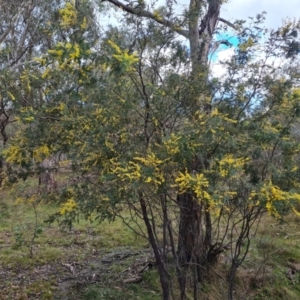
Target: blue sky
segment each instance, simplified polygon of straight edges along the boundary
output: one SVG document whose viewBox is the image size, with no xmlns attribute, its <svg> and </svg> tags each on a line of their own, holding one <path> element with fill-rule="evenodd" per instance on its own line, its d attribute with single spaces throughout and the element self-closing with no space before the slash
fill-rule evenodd
<svg viewBox="0 0 300 300">
<path fill-rule="evenodd" d="M 286 1 L 278 0 L 230 0 L 222 6 L 221 15 L 224 18 L 229 20 L 238 19 L 245 19 L 250 16 L 254 16 L 258 13 L 265 11 L 267 12 L 265 25 L 269 28 L 273 28 L 275 29 L 281 26 L 282 20 L 287 18 L 287 17 L 299 19 L 300 17 L 300 0 L 284 0 Z M 178 0 L 182 3 L 188 3 L 190 0 Z"/>
<path fill-rule="evenodd" d="M 284 0 L 286 1 L 278 0 L 230 0 L 222 6 L 221 13 L 221 17 L 230 21 L 234 21 L 236 19 L 242 19 L 246 20 L 250 17 L 255 17 L 259 13 L 266 12 L 265 26 L 270 29 L 276 29 L 282 25 L 283 21 L 288 19 L 292 20 L 296 19 L 300 20 L 300 0 Z M 220 59 L 225 59 L 229 57 L 233 54 L 233 49 L 238 43 L 238 39 L 232 36 L 229 40 L 233 46 L 231 49 L 224 45 L 220 46 L 217 52 L 215 52 L 211 60 L 213 64 Z M 217 64 L 212 66 L 215 74 L 223 74 L 222 66 Z M 220 40 L 228 38 L 225 34 L 224 36 L 220 35 L 217 39 Z M 179 0 L 181 4 L 190 2 L 188 0 Z"/>
</svg>

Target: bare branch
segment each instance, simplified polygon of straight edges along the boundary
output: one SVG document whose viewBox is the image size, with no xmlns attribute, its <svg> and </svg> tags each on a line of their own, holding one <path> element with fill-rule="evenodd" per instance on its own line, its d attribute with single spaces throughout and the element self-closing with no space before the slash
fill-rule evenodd
<svg viewBox="0 0 300 300">
<path fill-rule="evenodd" d="M 236 26 L 232 23 L 227 20 L 224 19 L 219 17 L 218 20 L 223 23 L 236 30 Z"/>
<path fill-rule="evenodd" d="M 105 0 L 102 2 L 106 1 L 122 9 L 127 12 L 137 16 L 143 17 L 154 20 L 158 23 L 167 27 L 188 39 L 189 36 L 188 31 L 181 28 L 177 25 L 165 19 L 161 16 L 158 16 L 148 11 L 134 8 L 118 1 L 119 0 Z"/>
<path fill-rule="evenodd" d="M 2 35 L 0 38 L 0 44 L 2 44 L 2 43 L 13 28 L 17 19 L 18 19 L 21 13 L 21 10 L 19 10 L 12 18 L 9 25 L 6 30 Z"/>
</svg>

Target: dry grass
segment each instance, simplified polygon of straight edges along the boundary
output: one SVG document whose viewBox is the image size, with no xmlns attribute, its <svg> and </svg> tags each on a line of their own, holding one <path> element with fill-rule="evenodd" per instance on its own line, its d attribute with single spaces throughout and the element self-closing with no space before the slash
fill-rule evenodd
<svg viewBox="0 0 300 300">
<path fill-rule="evenodd" d="M 100 224 L 81 221 L 70 230 L 61 228 L 56 224 L 47 224 L 42 222 L 59 208 L 53 204 L 39 204 L 35 211 L 33 207 L 27 204 L 15 204 L 16 194 L 12 193 L 7 190 L 0 190 L 0 288 L 1 292 L 0 299 L 135 299 L 160 299 L 160 287 L 157 273 L 155 269 L 144 274 L 142 283 L 123 286 L 121 276 L 123 270 L 133 264 L 136 258 L 132 257 L 107 267 L 101 262 L 101 258 L 109 252 L 119 249 L 130 249 L 136 251 L 149 247 L 147 241 L 136 235 L 118 219 L 112 223 L 105 221 Z M 266 215 L 261 221 L 257 234 L 252 241 L 249 253 L 243 265 L 238 271 L 235 287 L 235 299 L 279 299 L 300 299 L 300 218 L 293 215 L 287 216 L 284 222 L 280 222 Z M 209 300 L 225 299 L 227 291 L 227 273 L 230 266 L 230 255 L 225 252 L 220 258 L 218 263 L 211 269 L 210 276 L 205 285 L 201 287 L 201 294 L 199 298 Z M 18 185 L 18 193 L 30 189 L 34 189 L 36 182 L 29 182 Z M 175 296 L 177 293 L 177 285 L 174 279 Z M 124 212 L 124 219 L 131 217 Z M 35 240 L 31 239 L 36 232 Z"/>
</svg>

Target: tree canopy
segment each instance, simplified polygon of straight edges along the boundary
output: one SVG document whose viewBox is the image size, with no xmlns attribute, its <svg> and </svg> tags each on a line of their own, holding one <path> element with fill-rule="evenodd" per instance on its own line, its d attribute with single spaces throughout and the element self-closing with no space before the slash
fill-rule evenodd
<svg viewBox="0 0 300 300">
<path fill-rule="evenodd" d="M 211 266 L 217 262 L 218 255 L 225 250 L 231 251 L 231 267 L 229 273 L 228 299 L 232 299 L 235 273 L 247 254 L 251 240 L 251 232 L 265 212 L 281 219 L 291 211 L 299 215 L 300 200 L 299 181 L 299 126 L 300 104 L 298 55 L 299 51 L 298 29 L 300 25 L 295 21 L 287 21 L 279 30 L 268 31 L 262 25 L 264 14 L 259 15 L 249 23 L 238 21 L 231 23 L 221 18 L 220 9 L 223 1 L 213 0 L 209 1 L 191 0 L 189 6 L 178 12 L 175 1 L 168 1 L 161 7 L 151 5 L 144 1 L 135 2 L 110 0 L 99 3 L 83 0 L 79 1 L 24 2 L 11 4 L 11 12 L 1 11 L 6 17 L 5 25 L 0 33 L 1 53 L 1 131 L 5 147 L 1 150 L 6 166 L 3 172 L 4 184 L 10 184 L 21 178 L 65 169 L 68 179 L 55 190 L 47 191 L 41 189 L 23 197 L 30 201 L 48 199 L 59 203 L 58 213 L 51 217 L 70 225 L 79 216 L 101 220 L 122 217 L 122 211 L 129 210 L 133 218 L 124 221 L 128 227 L 142 219 L 144 224 L 137 233 L 148 239 L 153 249 L 160 277 L 164 299 L 174 298 L 172 291 L 173 277 L 177 277 L 181 300 L 189 293 L 186 281 L 189 275 L 192 279 L 194 300 L 198 297 L 198 290 Z M 233 49 L 234 55 L 221 63 L 226 73 L 221 77 L 215 77 L 211 70 L 214 58 L 210 57 L 221 43 L 230 45 L 229 41 L 220 38 L 227 32 L 235 35 L 239 42 Z M 101 24 L 101 16 L 109 9 L 122 9 L 122 15 L 115 26 L 106 27 Z M 63 161 L 58 160 L 46 170 L 41 164 L 45 159 L 62 153 L 68 158 Z M 15 124 L 16 131 L 8 142 L 6 134 L 8 119 Z M 171 251 L 173 263 L 166 261 L 167 249 Z"/>
</svg>

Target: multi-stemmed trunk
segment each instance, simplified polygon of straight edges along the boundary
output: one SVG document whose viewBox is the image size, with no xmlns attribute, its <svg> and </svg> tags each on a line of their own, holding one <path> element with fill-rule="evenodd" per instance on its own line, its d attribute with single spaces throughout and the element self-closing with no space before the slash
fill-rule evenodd
<svg viewBox="0 0 300 300">
<path fill-rule="evenodd" d="M 190 269 L 192 275 L 194 290 L 194 299 L 197 299 L 198 283 L 202 283 L 209 264 L 215 260 L 215 253 L 212 252 L 212 229 L 211 218 L 208 205 L 206 203 L 200 202 L 194 198 L 193 193 L 188 191 L 177 196 L 177 203 L 180 209 L 179 231 L 178 240 L 178 247 L 177 254 L 181 269 L 180 278 L 178 278 L 180 287 L 181 299 L 185 299 L 185 293 L 187 273 Z"/>
<path fill-rule="evenodd" d="M 212 41 L 213 36 L 219 17 L 221 4 L 221 0 L 212 0 L 208 1 L 198 0 L 190 0 L 187 30 L 181 28 L 168 19 L 145 10 L 144 7 L 135 8 L 117 0 L 105 0 L 121 8 L 126 12 L 141 17 L 151 19 L 162 25 L 171 29 L 189 40 L 190 46 L 190 58 L 192 69 L 190 77 L 191 86 L 188 101 L 189 111 L 198 111 L 201 109 L 209 113 L 211 105 L 205 101 L 209 98 L 205 86 L 207 83 L 207 64 L 209 51 Z M 179 283 L 181 291 L 181 299 L 185 299 L 185 293 L 186 277 L 189 266 L 192 266 L 194 275 L 194 298 L 197 299 L 197 282 L 202 280 L 207 263 L 209 263 L 209 250 L 211 246 L 211 225 L 210 216 L 205 203 L 201 203 L 191 192 L 188 191 L 177 196 L 177 203 L 180 211 L 179 222 L 178 249 L 177 253 L 180 267 L 178 274 Z M 169 298 L 168 285 L 165 279 L 165 271 L 163 267 L 163 263 L 159 255 L 155 255 L 159 269 L 161 278 L 161 283 L 164 291 L 163 295 L 165 300 Z M 143 212 L 143 216 L 148 232 L 151 244 L 155 253 L 157 246 L 152 237 L 151 230 L 148 218 L 145 214 L 145 207 L 141 196 L 140 201 Z M 204 6 L 207 6 L 207 11 L 204 18 L 202 14 Z M 201 166 L 194 171 L 201 172 L 206 167 Z"/>
<path fill-rule="evenodd" d="M 185 290 L 187 275 L 187 270 L 191 270 L 193 275 L 194 295 L 194 299 L 197 299 L 197 283 L 202 281 L 208 266 L 214 258 L 214 254 L 211 253 L 211 241 L 212 231 L 210 215 L 207 205 L 194 197 L 193 193 L 187 191 L 177 196 L 177 202 L 180 209 L 179 234 L 178 237 L 178 254 L 182 272 L 182 278 L 179 278 L 179 282 L 181 291 L 181 299 L 185 299 Z M 201 8 L 203 1 L 195 0 L 190 0 L 190 7 L 189 36 L 191 55 L 192 70 L 191 79 L 191 85 L 196 86 L 198 81 L 198 89 L 196 88 L 196 93 L 190 94 L 190 105 L 195 107 L 195 111 L 201 109 L 209 113 L 211 107 L 210 103 L 202 102 L 207 98 L 207 90 L 205 87 L 207 80 L 207 65 L 209 50 L 212 40 L 213 35 L 220 13 L 220 1 L 210 1 L 207 12 L 204 18 L 199 23 Z M 196 171 L 200 172 L 209 167 L 209 163 L 207 160 L 205 165 L 196 166 Z M 204 88 L 199 87 L 200 82 Z"/>
</svg>

